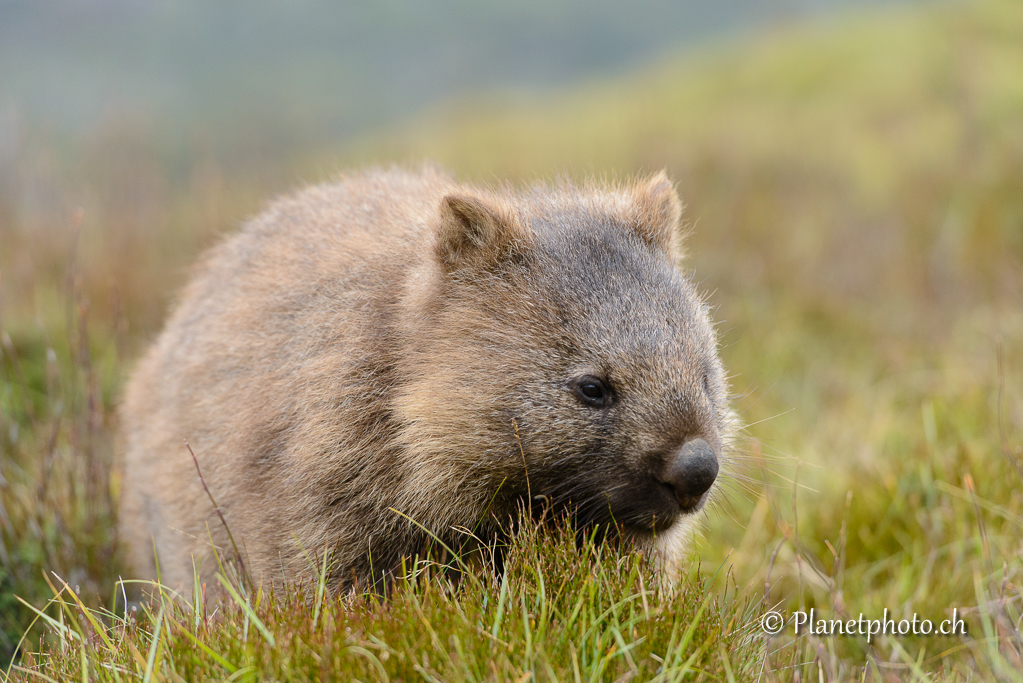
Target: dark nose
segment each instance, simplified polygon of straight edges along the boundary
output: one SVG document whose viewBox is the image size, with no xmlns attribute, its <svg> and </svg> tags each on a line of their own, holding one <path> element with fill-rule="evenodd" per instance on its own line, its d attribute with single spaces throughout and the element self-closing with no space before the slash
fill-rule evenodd
<svg viewBox="0 0 1023 683">
<path fill-rule="evenodd" d="M 713 449 L 705 440 L 697 438 L 686 442 L 679 450 L 673 463 L 669 466 L 665 483 L 672 487 L 679 505 L 684 510 L 692 509 L 699 504 L 701 496 L 710 489 L 719 471 L 717 458 Z"/>
</svg>

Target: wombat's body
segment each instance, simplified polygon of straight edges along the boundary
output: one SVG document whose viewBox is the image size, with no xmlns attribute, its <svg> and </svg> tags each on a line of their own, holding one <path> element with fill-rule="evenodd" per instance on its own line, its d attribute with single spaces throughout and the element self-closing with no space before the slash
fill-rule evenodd
<svg viewBox="0 0 1023 683">
<path fill-rule="evenodd" d="M 437 170 L 376 172 L 309 189 L 281 201 L 206 255 L 166 327 L 129 382 L 122 414 L 126 447 L 121 514 L 122 532 L 137 574 L 155 577 L 154 544 L 164 584 L 188 588 L 200 557 L 203 576 L 215 570 L 210 543 L 230 552 L 230 543 L 185 446 L 187 440 L 254 578 L 299 580 L 313 575 L 309 556 L 332 550 L 336 585 L 387 575 L 427 544 L 429 532 L 456 546 L 464 528 L 483 534 L 509 519 L 528 492 L 560 509 L 573 509 L 581 523 L 615 522 L 642 546 L 656 549 L 670 577 L 712 485 L 732 431 L 725 384 L 706 310 L 689 281 L 676 269 L 679 201 L 663 174 L 629 187 L 537 187 L 521 193 L 460 186 Z"/>
</svg>

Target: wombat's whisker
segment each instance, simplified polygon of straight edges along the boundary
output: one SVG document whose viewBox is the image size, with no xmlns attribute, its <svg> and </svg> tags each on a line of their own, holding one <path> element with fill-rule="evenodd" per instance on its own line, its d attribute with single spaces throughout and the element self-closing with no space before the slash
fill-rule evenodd
<svg viewBox="0 0 1023 683">
<path fill-rule="evenodd" d="M 751 423 L 744 425 L 744 429 L 772 420 L 785 415 L 793 411 L 794 408 L 787 410 Z"/>
<path fill-rule="evenodd" d="M 740 411 L 736 414 L 741 415 L 757 404 L 760 400 L 774 389 L 780 380 L 780 378 L 764 391 L 751 403 L 747 405 Z M 746 391 L 741 395 L 731 397 L 733 401 L 740 400 L 753 393 L 753 387 L 748 387 Z"/>
<path fill-rule="evenodd" d="M 726 495 L 728 491 L 734 491 L 738 493 L 749 500 L 747 494 L 756 497 L 760 496 L 760 487 L 751 485 L 753 483 L 759 484 L 759 482 L 753 482 L 749 483 L 733 478 L 729 478 L 723 482 L 720 488 L 722 495 Z"/>
</svg>

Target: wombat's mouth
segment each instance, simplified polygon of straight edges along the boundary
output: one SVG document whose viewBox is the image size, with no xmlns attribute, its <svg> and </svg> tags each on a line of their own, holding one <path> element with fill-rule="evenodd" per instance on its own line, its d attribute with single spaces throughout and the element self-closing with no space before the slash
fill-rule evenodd
<svg viewBox="0 0 1023 683">
<path fill-rule="evenodd" d="M 669 526 L 675 522 L 678 517 L 695 514 L 703 508 L 708 498 L 708 494 L 694 495 L 681 495 L 671 485 L 659 482 L 663 494 L 668 501 L 665 506 L 666 509 L 674 508 L 672 515 L 656 515 L 655 527 L 663 527 L 667 521 Z"/>
<path fill-rule="evenodd" d="M 531 514 L 543 516 L 545 508 L 557 514 L 569 514 L 581 528 L 593 525 L 611 525 L 632 536 L 646 536 L 662 533 L 672 527 L 680 518 L 696 514 L 704 508 L 711 494 L 710 487 L 685 488 L 677 483 L 670 483 L 654 472 L 621 473 L 618 482 L 610 485 L 605 478 L 586 479 L 559 477 L 553 486 L 547 487 L 543 494 L 535 495 Z"/>
<path fill-rule="evenodd" d="M 704 506 L 707 496 L 705 495 L 695 497 L 684 497 L 678 499 L 678 504 L 682 514 L 693 514 L 699 511 Z"/>
<path fill-rule="evenodd" d="M 623 525 L 633 533 L 643 535 L 662 532 L 672 527 L 680 517 L 696 514 L 703 509 L 709 497 L 707 493 L 696 496 L 678 496 L 676 490 L 670 485 L 654 480 L 651 484 L 632 491 L 628 499 L 611 500 L 611 513 L 615 521 Z"/>
</svg>

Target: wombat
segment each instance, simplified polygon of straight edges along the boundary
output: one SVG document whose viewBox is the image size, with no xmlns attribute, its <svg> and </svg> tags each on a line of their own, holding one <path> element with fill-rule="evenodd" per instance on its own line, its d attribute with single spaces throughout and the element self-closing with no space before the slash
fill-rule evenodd
<svg viewBox="0 0 1023 683">
<path fill-rule="evenodd" d="M 664 577 L 673 577 L 727 456 L 736 425 L 708 309 L 679 267 L 681 203 L 664 172 L 626 185 L 556 183 L 517 191 L 458 184 L 437 168 L 426 169 L 373 171 L 307 189 L 278 202 L 204 256 L 163 331 L 127 385 L 121 416 L 125 449 L 120 520 L 134 571 L 168 585 L 190 589 L 197 566 L 204 582 L 216 568 L 211 548 L 230 551 L 234 539 L 250 575 L 265 581 L 302 581 L 316 576 L 311 557 L 329 550 L 333 586 L 384 580 L 433 540 L 455 547 L 469 530 L 479 537 L 498 530 L 527 500 L 570 514 L 583 529 L 599 523 L 657 556 Z"/>
</svg>

